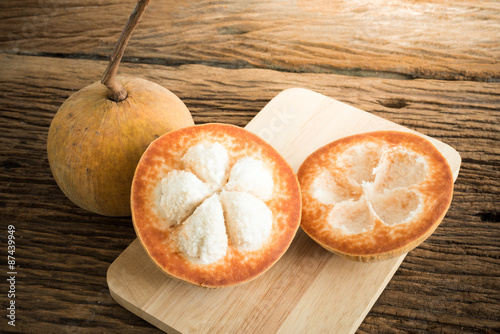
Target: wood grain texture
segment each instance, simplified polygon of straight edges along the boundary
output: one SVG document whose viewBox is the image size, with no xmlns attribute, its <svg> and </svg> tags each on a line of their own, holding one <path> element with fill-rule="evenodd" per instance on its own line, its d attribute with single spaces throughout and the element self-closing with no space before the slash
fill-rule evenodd
<svg viewBox="0 0 500 334">
<path fill-rule="evenodd" d="M 352 0 L 329 1 L 325 0 L 250 0 L 209 1 L 166 0 L 152 2 L 135 33 L 125 54 L 124 61 L 170 65 L 199 64 L 230 68 L 261 68 L 292 72 L 328 73 L 397 78 L 424 78 L 494 81 L 500 80 L 499 62 L 500 6 L 499 1 L 399 0 L 356 1 Z M 53 0 L 27 0 L 0 3 L 0 51 L 5 53 L 60 56 L 78 58 L 103 59 L 109 56 L 134 4 L 134 0 L 75 0 L 62 2 Z"/>
<path fill-rule="evenodd" d="M 324 94 L 441 140 L 458 150 L 463 158 L 460 174 L 455 185 L 454 199 L 446 218 L 435 233 L 417 249 L 410 253 L 359 329 L 358 333 L 425 333 L 429 332 L 470 333 L 500 331 L 500 247 L 499 243 L 500 143 L 500 85 L 496 83 L 428 80 L 399 80 L 351 77 L 331 74 L 291 73 L 259 69 L 226 69 L 197 65 L 170 67 L 142 64 L 122 64 L 121 73 L 141 76 L 164 85 L 179 96 L 193 113 L 196 123 L 217 121 L 243 126 L 279 92 L 289 87 L 304 87 Z M 0 211 L 3 227 L 8 223 L 16 225 L 18 241 L 18 331 L 95 333 L 100 332 L 158 332 L 153 327 L 116 304 L 109 295 L 106 284 L 106 270 L 116 257 L 136 238 L 129 218 L 107 218 L 91 214 L 76 207 L 61 193 L 51 175 L 46 157 L 45 142 L 50 122 L 58 107 L 73 92 L 99 79 L 107 62 L 55 58 L 2 55 L 0 61 Z M 7 291 L 6 281 L 1 279 L 0 290 Z M 9 332 L 5 322 L 0 322 L 0 330 Z"/>
</svg>

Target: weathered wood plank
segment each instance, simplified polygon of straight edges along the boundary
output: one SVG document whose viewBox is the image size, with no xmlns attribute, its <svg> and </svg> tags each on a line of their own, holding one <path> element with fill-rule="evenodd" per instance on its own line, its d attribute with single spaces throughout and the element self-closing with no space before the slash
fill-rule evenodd
<svg viewBox="0 0 500 334">
<path fill-rule="evenodd" d="M 225 69 L 199 65 L 172 67 L 141 64 L 122 64 L 121 73 L 141 76 L 164 85 L 179 96 L 193 113 L 197 123 L 218 121 L 243 126 L 281 90 L 297 86 L 314 90 L 437 138 L 451 145 L 461 153 L 463 161 L 451 208 L 440 227 L 424 244 L 410 253 L 360 328 L 359 333 L 383 332 L 388 333 L 440 331 L 444 333 L 461 332 L 470 333 L 500 330 L 498 307 L 500 300 L 500 231 L 497 227 L 500 217 L 498 205 L 500 190 L 500 128 L 500 83 L 427 80 L 398 80 L 352 77 L 328 74 L 290 73 L 259 69 Z M 2 220 L 15 225 L 17 230 L 19 274 L 18 318 L 21 331 L 72 332 L 85 333 L 108 332 L 157 332 L 154 328 L 117 305 L 108 294 L 105 277 L 107 268 L 135 237 L 130 218 L 106 218 L 83 211 L 75 206 L 60 192 L 51 175 L 46 157 L 45 142 L 49 124 L 59 105 L 73 92 L 99 79 L 107 62 L 39 57 L 0 55 L 0 179 L 0 209 Z M 0 288 L 7 292 L 5 280 Z"/>
<path fill-rule="evenodd" d="M 281 0 L 277 1 L 251 0 L 208 1 L 167 0 L 152 2 L 135 33 L 125 54 L 125 61 L 177 65 L 193 63 L 232 68 L 263 68 L 295 72 L 329 73 L 396 78 L 424 78 L 496 81 L 500 80 L 500 41 L 500 3 L 496 1 L 433 1 L 429 0 L 373 1 Z M 135 0 L 89 1 L 24 0 L 0 3 L 0 52 L 9 53 L 57 55 L 80 58 L 102 59 L 109 56 L 134 4 Z"/>
</svg>

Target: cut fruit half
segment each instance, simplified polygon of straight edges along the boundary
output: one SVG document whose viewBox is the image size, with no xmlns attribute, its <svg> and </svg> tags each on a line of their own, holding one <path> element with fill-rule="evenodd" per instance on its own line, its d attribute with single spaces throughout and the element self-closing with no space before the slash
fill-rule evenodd
<svg viewBox="0 0 500 334">
<path fill-rule="evenodd" d="M 133 180 L 131 202 L 133 223 L 138 238 L 153 261 L 168 275 L 193 284 L 209 287 L 220 287 L 236 285 L 252 280 L 263 273 L 279 260 L 288 248 L 294 237 L 300 224 L 301 198 L 298 180 L 292 169 L 276 150 L 257 136 L 239 127 L 222 124 L 206 124 L 186 128 L 168 133 L 154 141 L 145 152 L 138 165 Z"/>
<path fill-rule="evenodd" d="M 452 199 L 453 187 L 453 176 L 447 161 L 442 155 L 427 139 L 412 133 L 393 131 L 377 131 L 343 138 L 326 145 L 311 154 L 302 164 L 298 172 L 303 204 L 301 227 L 309 236 L 326 249 L 353 260 L 369 262 L 395 257 L 405 253 L 416 247 L 432 234 L 446 214 Z"/>
</svg>

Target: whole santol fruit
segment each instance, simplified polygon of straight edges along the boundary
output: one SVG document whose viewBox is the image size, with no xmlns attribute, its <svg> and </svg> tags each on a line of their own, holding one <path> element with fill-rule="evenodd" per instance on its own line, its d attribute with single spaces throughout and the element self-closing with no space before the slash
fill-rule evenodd
<svg viewBox="0 0 500 334">
<path fill-rule="evenodd" d="M 47 145 L 48 160 L 55 180 L 66 196 L 77 205 L 87 210 L 107 216 L 130 216 L 130 189 L 135 168 L 143 152 L 154 139 L 169 131 L 194 124 L 191 114 L 182 101 L 167 89 L 150 81 L 133 77 L 116 77 L 117 69 L 125 48 L 149 1 L 139 1 L 121 35 L 108 67 L 101 81 L 92 84 L 78 91 L 65 101 L 56 114 L 50 126 Z"/>
</svg>

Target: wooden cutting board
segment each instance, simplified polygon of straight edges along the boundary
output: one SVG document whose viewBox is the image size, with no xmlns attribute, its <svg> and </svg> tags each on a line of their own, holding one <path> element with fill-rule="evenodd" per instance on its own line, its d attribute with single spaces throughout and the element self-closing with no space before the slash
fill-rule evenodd
<svg viewBox="0 0 500 334">
<path fill-rule="evenodd" d="M 159 270 L 144 251 L 137 239 L 108 267 L 107 279 L 111 295 L 122 306 L 168 333 L 354 333 L 381 293 L 403 260 L 404 256 L 382 262 L 368 264 L 348 261 L 328 252 L 313 242 L 300 228 L 294 241 L 285 255 L 267 272 L 252 282 L 239 286 L 214 290 L 191 285 L 168 277 Z M 309 90 L 294 88 L 283 91 L 270 102 L 246 127 L 272 144 L 288 161 L 295 170 L 308 155 L 324 144 L 345 136 L 369 131 L 390 129 L 415 132 L 401 126 Z M 448 160 L 456 180 L 461 162 L 460 155 L 451 147 L 437 140 L 428 137 Z"/>
</svg>

